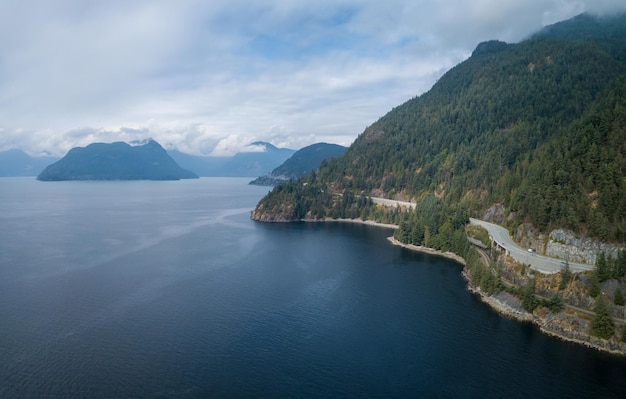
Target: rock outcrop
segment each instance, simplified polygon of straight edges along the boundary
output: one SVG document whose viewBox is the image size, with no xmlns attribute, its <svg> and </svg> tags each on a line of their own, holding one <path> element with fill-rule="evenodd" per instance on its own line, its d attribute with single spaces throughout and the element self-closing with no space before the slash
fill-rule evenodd
<svg viewBox="0 0 626 399">
<path fill-rule="evenodd" d="M 562 229 L 556 229 L 549 234 L 545 252 L 547 256 L 555 257 L 575 262 L 591 264 L 595 264 L 597 255 L 603 252 L 608 256 L 616 257 L 618 252 L 621 248 L 615 245 L 606 243 L 588 238 L 577 238 L 573 231 Z"/>
</svg>

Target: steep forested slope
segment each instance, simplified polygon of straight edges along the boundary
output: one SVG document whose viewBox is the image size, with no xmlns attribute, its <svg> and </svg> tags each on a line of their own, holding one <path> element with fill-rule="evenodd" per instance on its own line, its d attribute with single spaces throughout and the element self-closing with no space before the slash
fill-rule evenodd
<svg viewBox="0 0 626 399">
<path fill-rule="evenodd" d="M 487 42 L 478 46 L 472 57 L 450 70 L 426 93 L 394 109 L 364 131 L 342 157 L 325 163 L 318 172 L 288 187 L 278 188 L 261 201 L 254 216 L 260 219 L 271 219 L 270 215 L 281 214 L 280 220 L 328 216 L 368 206 L 356 203 L 360 194 L 414 200 L 428 215 L 410 217 L 404 224 L 419 225 L 416 237 L 435 236 L 444 226 L 449 237 L 467 215 L 479 216 L 493 204 L 502 203 L 511 214 L 510 225 L 530 221 L 543 230 L 566 226 L 581 234 L 612 241 L 626 241 L 626 164 L 624 153 L 626 138 L 626 59 L 623 55 L 626 47 L 626 15 L 605 19 L 581 16 L 546 29 L 523 43 L 509 45 L 499 42 Z M 333 198 L 328 192 L 345 193 L 343 198 Z M 356 202 L 346 205 L 346 194 Z M 372 213 L 360 211 L 367 217 Z"/>
<path fill-rule="evenodd" d="M 317 143 L 304 147 L 297 151 L 288 159 L 283 163 L 277 167 L 268 175 L 259 177 L 249 184 L 266 185 L 273 185 L 297 178 L 307 173 L 318 169 L 322 161 L 338 157 L 344 153 L 346 148 L 337 144 L 321 143 Z"/>
</svg>

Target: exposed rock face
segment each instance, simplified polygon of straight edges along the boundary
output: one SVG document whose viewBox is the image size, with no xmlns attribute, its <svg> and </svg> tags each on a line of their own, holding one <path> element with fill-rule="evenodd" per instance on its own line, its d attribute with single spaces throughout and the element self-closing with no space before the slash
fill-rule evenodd
<svg viewBox="0 0 626 399">
<path fill-rule="evenodd" d="M 488 209 L 482 217 L 482 219 L 491 223 L 499 224 L 503 224 L 505 217 L 506 212 L 505 207 L 501 204 L 495 204 Z"/>
<path fill-rule="evenodd" d="M 613 244 L 606 243 L 589 238 L 578 238 L 573 231 L 565 229 L 555 229 L 547 236 L 538 232 L 532 224 L 524 223 L 519 226 L 515 231 L 515 239 L 521 246 L 531 248 L 538 253 L 574 262 L 584 263 L 594 265 L 597 255 L 603 252 L 608 256 L 616 257 L 621 248 Z"/>
<path fill-rule="evenodd" d="M 292 206 L 281 204 L 280 209 L 267 209 L 261 204 L 252 212 L 251 217 L 253 220 L 265 222 L 291 222 L 295 221 L 294 215 L 294 211 Z"/>
<path fill-rule="evenodd" d="M 615 258 L 620 248 L 616 245 L 604 243 L 599 241 L 588 238 L 577 238 L 573 231 L 562 229 L 555 229 L 550 234 L 546 246 L 546 255 L 576 262 L 580 262 L 590 264 L 595 264 L 596 256 L 602 252 Z"/>
<path fill-rule="evenodd" d="M 545 254 L 545 246 L 546 238 L 545 234 L 541 233 L 530 223 L 524 223 L 519 225 L 515 231 L 514 240 L 521 246 L 525 248 L 531 248 L 537 253 L 541 254 Z"/>
</svg>

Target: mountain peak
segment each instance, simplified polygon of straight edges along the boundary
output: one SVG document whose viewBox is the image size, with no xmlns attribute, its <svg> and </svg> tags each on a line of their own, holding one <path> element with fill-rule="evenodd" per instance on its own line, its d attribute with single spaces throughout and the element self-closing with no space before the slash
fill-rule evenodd
<svg viewBox="0 0 626 399">
<path fill-rule="evenodd" d="M 173 180 L 197 178 L 196 174 L 180 167 L 155 140 L 150 139 L 143 144 L 134 146 L 124 142 L 104 143 L 93 143 L 85 147 L 76 147 L 70 150 L 62 159 L 46 168 L 36 179 L 44 181 L 73 180 Z"/>
<path fill-rule="evenodd" d="M 417 230 L 427 226 L 431 239 L 441 225 L 463 227 L 464 214 L 480 215 L 495 204 L 502 204 L 507 210 L 507 227 L 514 228 L 522 223 L 532 223 L 539 231 L 548 233 L 553 228 L 569 228 L 577 234 L 610 242 L 624 242 L 626 238 L 626 207 L 624 120 L 626 114 L 626 33 L 626 16 L 603 17 L 581 16 L 546 29 L 551 34 L 514 44 L 492 41 L 479 44 L 472 57 L 447 71 L 429 91 L 398 106 L 367 128 L 341 157 L 325 163 L 315 175 L 309 175 L 306 188 L 294 184 L 290 189 L 269 194 L 259 205 L 260 212 L 293 210 L 286 220 L 363 215 L 357 204 L 352 208 L 346 193 L 351 192 L 357 198 L 376 196 L 414 201 L 428 220 L 414 220 Z M 343 193 L 342 201 L 324 193 Z M 442 211 L 440 218 L 431 217 L 436 207 Z"/>
<path fill-rule="evenodd" d="M 479 43 L 473 52 L 471 56 L 474 57 L 483 55 L 492 54 L 498 53 L 507 49 L 510 45 L 504 42 L 497 40 L 492 40 Z"/>
<path fill-rule="evenodd" d="M 264 148 L 264 151 L 269 151 L 278 150 L 278 148 L 272 144 L 268 142 L 260 141 L 256 141 L 248 145 L 248 147 Z"/>
</svg>

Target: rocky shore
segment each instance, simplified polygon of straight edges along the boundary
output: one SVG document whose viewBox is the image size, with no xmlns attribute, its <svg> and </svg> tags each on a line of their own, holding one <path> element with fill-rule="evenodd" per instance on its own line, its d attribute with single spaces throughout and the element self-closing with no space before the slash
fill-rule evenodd
<svg viewBox="0 0 626 399">
<path fill-rule="evenodd" d="M 605 340 L 589 335 L 591 321 L 572 311 L 567 308 L 558 314 L 554 314 L 540 307 L 531 314 L 522 308 L 520 299 L 504 291 L 490 296 L 472 283 L 467 272 L 464 268 L 462 274 L 467 283 L 467 289 L 474 294 L 479 296 L 481 300 L 502 316 L 521 322 L 529 322 L 538 326 L 541 332 L 565 341 L 583 345 L 593 349 L 621 356 L 626 356 L 626 344 L 615 339 Z M 388 241 L 394 244 L 411 250 L 445 257 L 465 265 L 465 259 L 451 252 L 442 252 L 426 247 L 404 244 L 389 236 Z"/>
<path fill-rule="evenodd" d="M 531 314 L 527 312 L 522 308 L 520 299 L 504 291 L 493 295 L 489 295 L 473 284 L 465 268 L 462 273 L 467 283 L 467 289 L 474 294 L 479 296 L 481 300 L 502 316 L 521 322 L 529 322 L 538 326 L 541 332 L 563 340 L 586 346 L 590 348 L 617 355 L 626 356 L 626 344 L 615 339 L 605 340 L 589 335 L 591 321 L 576 312 L 567 308 L 558 314 L 554 314 L 540 307 Z M 454 253 L 439 251 L 431 248 L 401 243 L 393 237 L 388 237 L 389 241 L 394 245 L 418 252 L 443 257 L 457 262 L 465 266 L 465 259 Z M 379 223 L 367 220 L 357 219 L 340 219 L 326 218 L 324 219 L 306 219 L 305 222 L 314 223 L 325 222 L 354 223 L 387 228 L 398 229 L 398 225 Z"/>
<path fill-rule="evenodd" d="M 450 252 L 444 252 L 440 251 L 430 248 L 422 246 L 418 246 L 409 244 L 405 244 L 397 240 L 393 237 L 388 237 L 388 240 L 394 245 L 409 249 L 418 252 L 425 253 L 433 255 L 440 256 L 450 259 L 462 264 L 465 265 L 465 259 L 458 255 L 454 253 Z"/>
<path fill-rule="evenodd" d="M 590 321 L 582 317 L 574 311 L 566 309 L 559 313 L 555 314 L 540 308 L 531 314 L 522 309 L 520 300 L 504 291 L 490 296 L 479 288 L 473 285 L 465 269 L 462 274 L 466 281 L 468 290 L 479 297 L 486 304 L 503 316 L 521 322 L 529 322 L 538 326 L 541 332 L 562 340 L 586 346 L 593 349 L 621 356 L 626 356 L 626 343 L 620 342 L 614 339 L 606 340 L 591 336 L 588 332 L 590 328 Z"/>
<path fill-rule="evenodd" d="M 323 219 L 306 219 L 303 221 L 308 223 L 327 222 L 349 223 L 358 224 L 363 224 L 371 226 L 381 227 L 385 228 L 396 229 L 399 227 L 393 224 L 388 224 L 375 222 L 370 220 L 338 218 L 336 219 L 328 217 Z"/>
<path fill-rule="evenodd" d="M 467 289 L 474 294 L 479 296 L 482 301 L 487 304 L 500 314 L 506 317 L 522 322 L 533 322 L 533 316 L 521 308 L 521 301 L 517 298 L 505 292 L 501 292 L 490 296 L 484 292 L 478 287 L 473 285 L 466 270 L 463 270 L 462 275 L 467 282 Z"/>
</svg>

